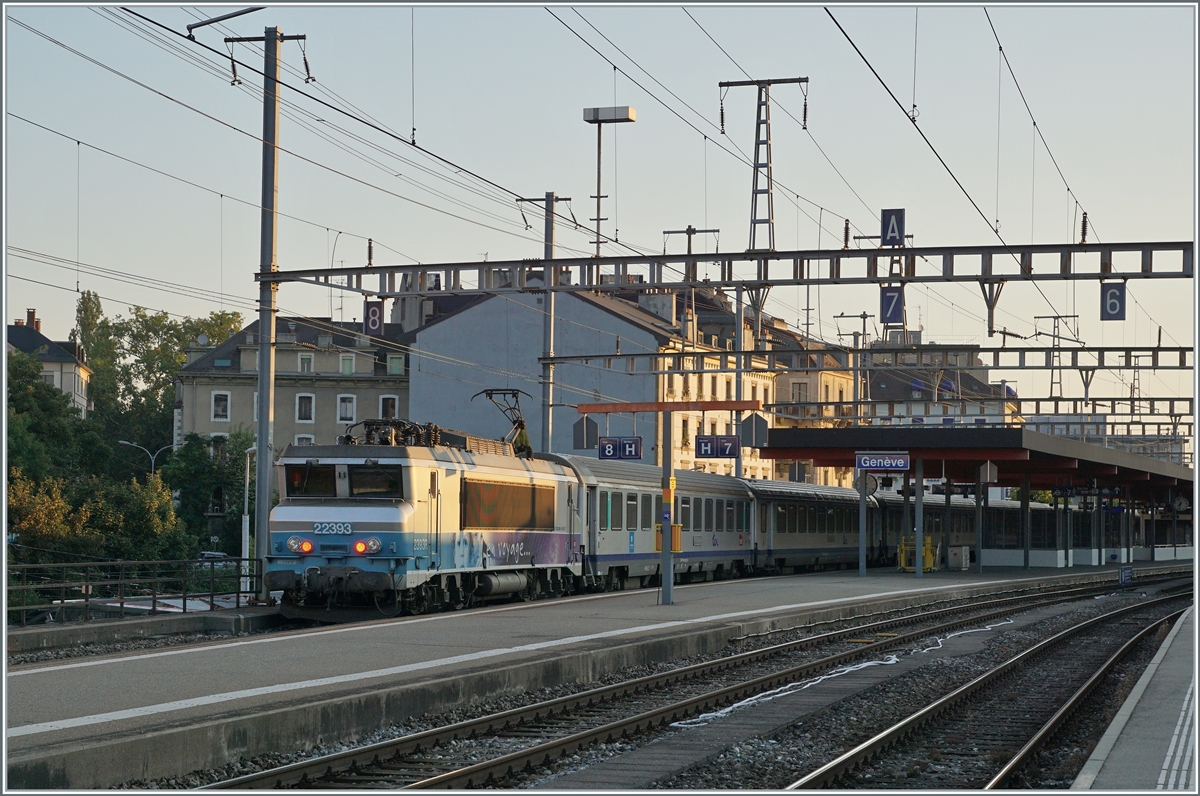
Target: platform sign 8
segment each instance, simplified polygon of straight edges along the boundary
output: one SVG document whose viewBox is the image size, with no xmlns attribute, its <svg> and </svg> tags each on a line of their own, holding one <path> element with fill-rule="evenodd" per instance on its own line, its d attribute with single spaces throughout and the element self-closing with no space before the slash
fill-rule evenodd
<svg viewBox="0 0 1200 796">
<path fill-rule="evenodd" d="M 1126 286 L 1124 282 L 1101 282 L 1101 298 L 1100 321 L 1125 321 L 1126 291 Z"/>
<path fill-rule="evenodd" d="M 383 332 L 384 314 L 384 301 L 364 301 L 364 311 L 363 334 L 370 336 L 382 336 Z"/>
<path fill-rule="evenodd" d="M 621 441 L 619 437 L 600 437 L 598 443 L 598 459 L 617 459 L 621 458 Z"/>
<path fill-rule="evenodd" d="M 881 288 L 880 318 L 885 325 L 899 325 L 904 323 L 904 291 L 903 286 L 886 286 Z"/>
</svg>

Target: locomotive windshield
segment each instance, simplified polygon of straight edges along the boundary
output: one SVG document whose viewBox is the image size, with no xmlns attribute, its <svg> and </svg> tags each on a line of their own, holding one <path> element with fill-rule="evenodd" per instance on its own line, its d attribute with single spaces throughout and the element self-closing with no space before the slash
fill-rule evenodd
<svg viewBox="0 0 1200 796">
<path fill-rule="evenodd" d="M 402 468 L 398 465 L 351 465 L 348 467 L 350 486 L 350 495 L 355 496 L 393 498 L 403 498 L 401 476 Z"/>
<path fill-rule="evenodd" d="M 304 465 L 286 465 L 286 473 L 287 493 L 288 497 L 336 497 L 335 474 L 335 469 L 333 465 L 302 464 Z"/>
</svg>

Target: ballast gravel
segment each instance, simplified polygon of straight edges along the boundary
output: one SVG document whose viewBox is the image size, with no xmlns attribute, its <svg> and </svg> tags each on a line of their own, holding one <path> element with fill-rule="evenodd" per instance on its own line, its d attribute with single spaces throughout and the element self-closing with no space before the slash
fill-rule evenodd
<svg viewBox="0 0 1200 796">
<path fill-rule="evenodd" d="M 970 658 L 943 658 L 909 675 L 881 685 L 875 694 L 867 693 L 845 700 L 811 721 L 819 722 L 852 701 L 848 716 L 839 721 L 850 724 L 846 732 L 807 728 L 804 720 L 786 734 L 796 735 L 793 740 L 760 739 L 735 746 L 712 763 L 648 785 L 657 788 L 690 789 L 784 787 L 797 778 L 779 774 L 779 757 L 791 765 L 826 757 L 815 765 L 839 755 L 845 747 L 844 737 L 857 737 L 851 730 L 862 726 L 859 741 L 873 733 L 870 729 L 886 720 L 876 717 L 895 714 L 898 718 L 925 693 L 940 694 L 970 680 L 995 663 L 972 663 Z M 844 621 L 815 623 L 742 639 L 717 652 L 611 672 L 594 682 L 569 684 L 503 696 L 436 714 L 427 714 L 390 725 L 350 741 L 315 745 L 306 749 L 264 754 L 181 776 L 124 782 L 117 789 L 176 789 L 193 788 L 413 734 L 441 726 L 538 703 L 688 665 L 704 662 L 825 632 L 838 626 L 876 621 L 894 610 Z M 596 744 L 547 768 L 504 781 L 501 788 L 525 788 L 566 771 L 580 769 L 634 749 L 653 738 L 639 737 L 606 744 Z M 1074 611 L 1023 631 L 1012 631 L 1009 643 L 1003 643 L 1006 633 L 992 643 L 989 660 L 1002 661 L 1029 645 L 1020 639 L 1045 637 L 1073 623 Z M 1112 608 L 1112 599 L 1107 599 L 1104 607 L 1091 603 L 1079 610 L 1095 614 Z M 925 606 L 926 611 L 969 601 L 962 599 Z M 907 686 L 896 685 L 909 677 L 917 678 Z M 1037 631 L 1049 622 L 1054 630 Z"/>
<path fill-rule="evenodd" d="M 771 738 L 755 738 L 736 744 L 714 760 L 647 785 L 652 788 L 690 790 L 736 788 L 781 789 L 938 698 L 1034 644 L 1078 622 L 1138 599 L 1119 596 L 1103 599 L 1024 628 L 1000 633 L 981 652 L 966 656 L 937 658 L 924 666 L 842 700 L 821 713 L 801 718 L 789 729 Z M 945 764 L 941 759 L 910 760 L 903 771 L 892 772 L 893 778 L 916 776 L 920 770 Z M 1068 787 L 1086 758 L 1084 753 L 1073 771 L 1057 770 L 1053 787 Z M 1098 739 L 1108 724 L 1097 720 L 1087 730 Z M 1148 658 L 1137 668 L 1131 669 L 1130 675 L 1135 682 Z M 1071 748 L 1087 742 L 1076 740 Z M 935 749 L 930 758 L 940 757 Z"/>
</svg>

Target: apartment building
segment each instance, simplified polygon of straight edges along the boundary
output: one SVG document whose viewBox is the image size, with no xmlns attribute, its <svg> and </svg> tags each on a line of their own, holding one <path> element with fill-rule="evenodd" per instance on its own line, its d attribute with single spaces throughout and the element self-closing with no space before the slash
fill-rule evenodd
<svg viewBox="0 0 1200 796">
<path fill-rule="evenodd" d="M 43 381 L 58 388 L 70 397 L 72 405 L 79 409 L 81 416 L 86 418 L 89 410 L 88 389 L 92 373 L 87 364 L 86 350 L 73 340 L 53 341 L 41 333 L 41 319 L 37 318 L 35 309 L 28 309 L 26 319 L 18 319 L 7 327 L 6 344 L 12 349 L 36 356 L 41 364 Z"/>
</svg>

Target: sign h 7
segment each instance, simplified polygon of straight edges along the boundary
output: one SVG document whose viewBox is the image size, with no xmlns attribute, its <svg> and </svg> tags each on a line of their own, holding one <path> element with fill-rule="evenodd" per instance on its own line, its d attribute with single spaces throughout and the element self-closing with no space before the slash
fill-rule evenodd
<svg viewBox="0 0 1200 796">
<path fill-rule="evenodd" d="M 899 472 L 907 472 L 910 468 L 910 458 L 908 452 L 856 452 L 856 467 L 860 470 L 882 472 L 894 471 Z"/>
<path fill-rule="evenodd" d="M 740 438 L 736 435 L 697 435 L 695 439 L 695 449 L 697 457 L 706 458 L 736 458 L 740 449 Z"/>
</svg>

